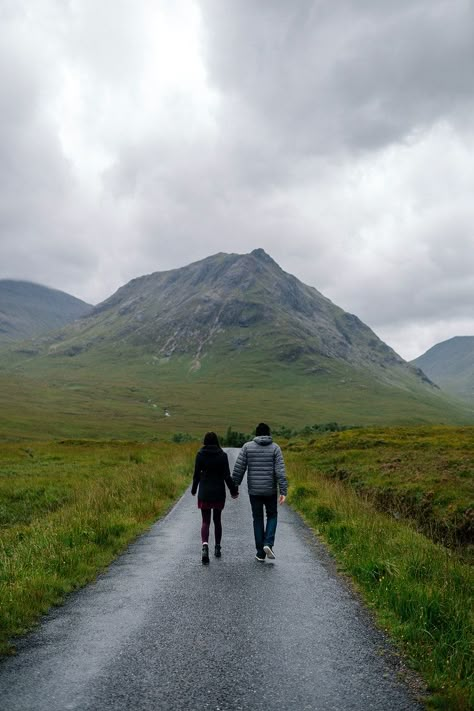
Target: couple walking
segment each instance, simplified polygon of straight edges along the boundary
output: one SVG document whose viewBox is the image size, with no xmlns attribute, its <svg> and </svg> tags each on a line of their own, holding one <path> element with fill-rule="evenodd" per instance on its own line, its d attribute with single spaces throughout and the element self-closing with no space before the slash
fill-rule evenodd
<svg viewBox="0 0 474 711">
<path fill-rule="evenodd" d="M 221 448 L 216 434 L 210 431 L 205 435 L 203 445 L 196 457 L 192 488 L 191 492 L 193 496 L 198 492 L 198 506 L 202 515 L 201 537 L 202 543 L 202 564 L 209 564 L 209 534 L 212 514 L 215 536 L 215 557 L 221 557 L 222 522 L 221 515 L 225 504 L 226 484 L 233 499 L 237 498 L 239 494 L 238 488 L 246 472 L 250 502 L 252 511 L 257 561 L 264 562 L 266 558 L 275 559 L 273 548 L 278 516 L 277 507 L 284 502 L 287 494 L 287 482 L 284 462 L 280 447 L 272 439 L 269 426 L 263 422 L 257 426 L 254 439 L 243 445 L 236 462 L 231 477 L 227 455 Z M 266 514 L 266 526 L 264 519 L 264 510 Z"/>
</svg>

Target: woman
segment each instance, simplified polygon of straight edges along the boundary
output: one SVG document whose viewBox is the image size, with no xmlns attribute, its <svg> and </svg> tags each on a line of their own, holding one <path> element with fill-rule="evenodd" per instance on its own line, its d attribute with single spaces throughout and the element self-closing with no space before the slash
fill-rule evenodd
<svg viewBox="0 0 474 711">
<path fill-rule="evenodd" d="M 209 564 L 209 533 L 212 511 L 213 515 L 215 537 L 215 556 L 220 558 L 222 532 L 221 513 L 225 505 L 226 490 L 225 483 L 229 488 L 232 498 L 238 498 L 238 487 L 233 483 L 230 473 L 227 455 L 220 447 L 217 435 L 213 432 L 207 432 L 204 438 L 203 446 L 196 455 L 195 467 L 191 492 L 193 496 L 198 492 L 198 507 L 201 511 L 202 517 L 201 537 L 202 543 L 202 564 Z"/>
</svg>

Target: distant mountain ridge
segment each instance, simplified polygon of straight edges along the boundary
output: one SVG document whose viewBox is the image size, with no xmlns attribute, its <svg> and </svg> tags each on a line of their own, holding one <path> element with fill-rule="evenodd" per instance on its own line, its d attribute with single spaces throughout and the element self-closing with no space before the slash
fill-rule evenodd
<svg viewBox="0 0 474 711">
<path fill-rule="evenodd" d="M 470 402 L 474 402 L 474 336 L 458 336 L 437 344 L 412 362 L 417 367 L 421 367 L 425 373 L 443 389 Z"/>
<path fill-rule="evenodd" d="M 90 311 L 92 307 L 83 301 L 64 292 L 30 282 L 5 279 L 0 281 L 0 345 L 31 338 L 60 328 Z"/>
</svg>

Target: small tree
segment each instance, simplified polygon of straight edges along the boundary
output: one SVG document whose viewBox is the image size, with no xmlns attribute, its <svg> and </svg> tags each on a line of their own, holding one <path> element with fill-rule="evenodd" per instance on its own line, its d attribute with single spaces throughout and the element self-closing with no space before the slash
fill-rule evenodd
<svg viewBox="0 0 474 711">
<path fill-rule="evenodd" d="M 224 446 L 231 447 L 241 448 L 243 444 L 251 439 L 251 436 L 237 431 L 233 431 L 231 425 L 227 429 L 226 435 L 222 438 L 222 442 Z"/>
</svg>

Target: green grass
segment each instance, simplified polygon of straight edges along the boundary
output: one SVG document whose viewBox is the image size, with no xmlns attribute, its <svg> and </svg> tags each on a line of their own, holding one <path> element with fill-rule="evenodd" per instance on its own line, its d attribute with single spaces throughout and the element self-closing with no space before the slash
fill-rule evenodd
<svg viewBox="0 0 474 711">
<path fill-rule="evenodd" d="M 0 655 L 14 651 L 11 639 L 30 629 L 51 606 L 60 603 L 66 594 L 90 581 L 122 551 L 130 541 L 147 528 L 169 508 L 190 481 L 196 444 L 173 445 L 167 442 L 146 445 L 122 442 L 92 442 L 77 440 L 60 443 L 9 443 L 0 446 Z"/>
<path fill-rule="evenodd" d="M 420 530 L 435 540 L 460 549 L 465 556 L 472 558 L 472 546 L 474 539 L 474 427 L 427 427 L 371 428 L 332 433 L 307 439 L 293 439 L 288 446 L 294 451 L 299 451 L 302 461 L 312 465 L 329 478 L 338 479 L 372 501 L 377 508 L 414 521 Z"/>
<path fill-rule="evenodd" d="M 429 682 L 432 708 L 467 710 L 474 701 L 471 646 L 473 641 L 472 608 L 473 570 L 454 553 L 424 536 L 413 525 L 373 508 L 381 503 L 373 493 L 381 484 L 406 492 L 412 487 L 436 492 L 431 498 L 441 518 L 455 507 L 464 507 L 472 492 L 471 465 L 474 448 L 473 428 L 421 427 L 365 429 L 319 435 L 311 440 L 291 439 L 285 447 L 290 483 L 290 502 L 329 545 L 345 571 L 350 574 L 383 628 L 389 632 L 411 664 Z M 13 651 L 12 638 L 29 630 L 52 605 L 61 603 L 67 593 L 93 579 L 135 537 L 163 514 L 189 482 L 197 443 L 97 441 L 78 440 L 13 442 L 0 444 L 0 654 Z M 359 479 L 365 475 L 363 487 L 355 484 L 356 466 Z M 445 469 L 449 472 L 448 480 L 435 481 Z"/>
<path fill-rule="evenodd" d="M 474 580 L 473 569 L 453 552 L 417 531 L 410 523 L 376 510 L 371 497 L 362 496 L 344 482 L 327 476 L 313 459 L 309 461 L 300 443 L 300 451 L 286 450 L 285 456 L 288 464 L 290 484 L 290 503 L 327 543 L 344 571 L 351 576 L 360 592 L 374 613 L 381 627 L 387 630 L 411 666 L 421 674 L 428 684 L 431 694 L 428 704 L 430 708 L 463 711 L 474 707 L 474 674 L 472 653 L 474 638 L 472 595 Z M 335 443 L 340 456 L 344 453 L 344 439 L 338 436 L 321 437 L 321 457 L 325 458 L 324 441 L 329 452 Z M 376 458 L 379 454 L 371 447 L 371 456 Z M 394 432 L 393 437 L 399 442 L 400 432 Z M 361 432 L 359 441 L 361 445 L 365 433 Z M 433 430 L 432 436 L 435 443 L 437 435 Z M 427 459 L 426 472 L 431 468 Z"/>
<path fill-rule="evenodd" d="M 327 368 L 309 372 L 303 364 L 271 363 L 264 353 L 215 353 L 205 356 L 198 371 L 191 371 L 191 358 L 183 356 L 168 361 L 124 346 L 113 351 L 90 351 L 75 357 L 45 355 L 17 357 L 12 366 L 5 352 L 0 354 L 0 439 L 45 439 L 71 437 L 147 440 L 179 431 L 200 434 L 210 428 L 223 432 L 230 423 L 236 430 L 247 431 L 251 422 L 268 421 L 274 425 L 300 428 L 309 423 L 335 421 L 349 425 L 446 423 L 465 424 L 474 422 L 474 411 L 467 406 L 448 400 L 437 391 L 430 392 L 413 389 L 410 385 L 395 387 L 377 381 L 368 374 L 332 361 Z M 169 409 L 171 417 L 163 417 L 164 407 Z"/>
</svg>

